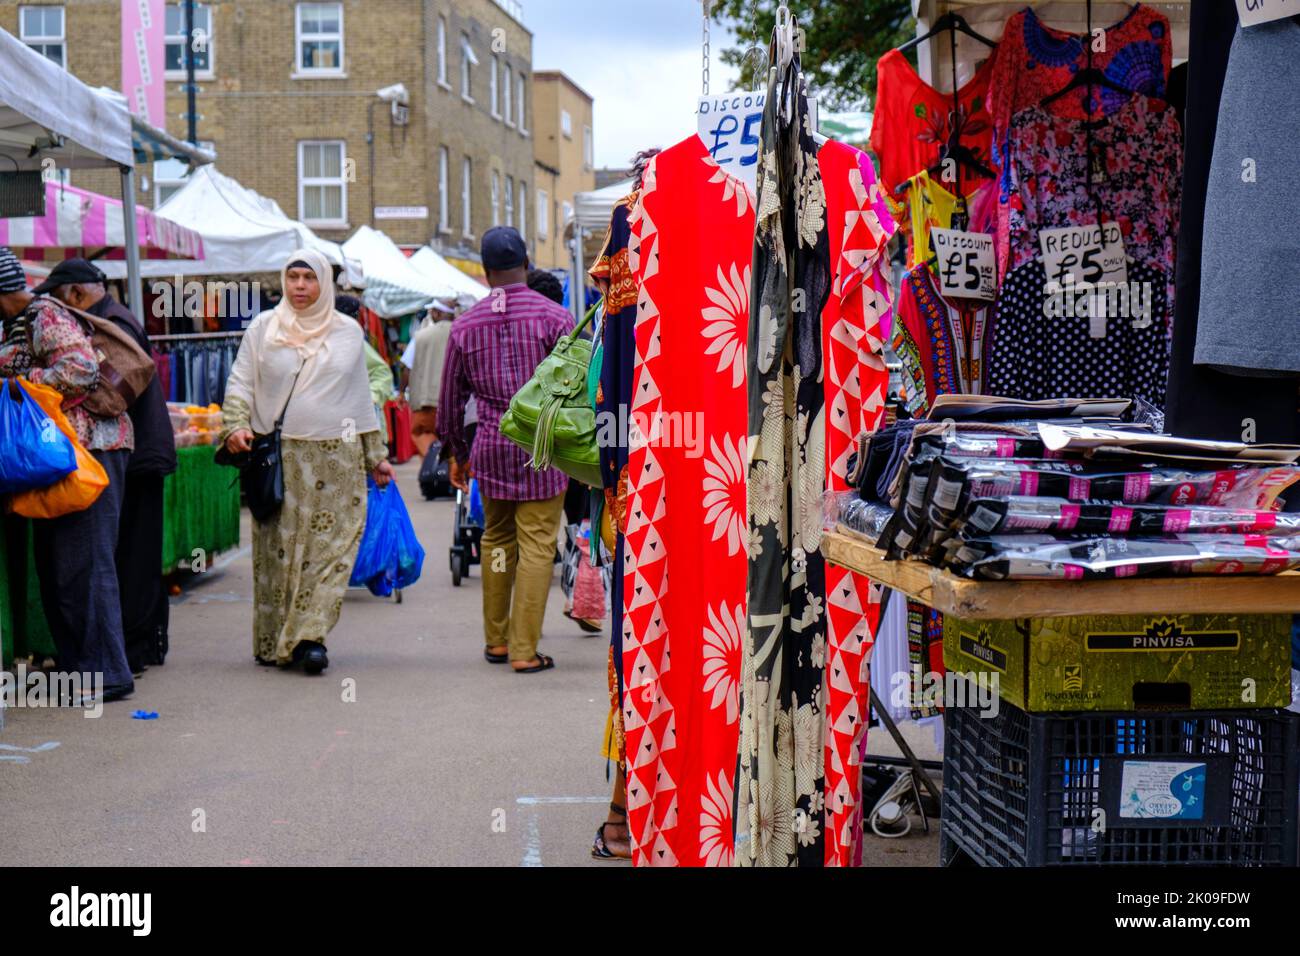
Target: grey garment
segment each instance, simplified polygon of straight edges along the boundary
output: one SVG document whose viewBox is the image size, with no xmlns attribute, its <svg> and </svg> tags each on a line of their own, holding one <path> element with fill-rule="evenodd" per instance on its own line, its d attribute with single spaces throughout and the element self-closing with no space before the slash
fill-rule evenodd
<svg viewBox="0 0 1300 956">
<path fill-rule="evenodd" d="M 104 688 L 133 685 L 133 679 L 126 655 L 115 557 L 129 451 L 91 451 L 108 473 L 109 485 L 90 508 L 58 518 L 34 521 L 34 547 L 42 602 L 57 649 L 61 672 L 100 673 Z"/>
<path fill-rule="evenodd" d="M 1295 147 L 1300 125 L 1300 23 L 1285 19 L 1248 28 L 1239 27 L 1232 45 L 1220 107 L 1205 210 L 1199 319 L 1194 357 L 1196 364 L 1300 372 L 1300 234 L 1295 226 L 1300 217 L 1300 156 Z"/>
<path fill-rule="evenodd" d="M 440 394 L 447 349 L 453 323 L 449 320 L 437 320 L 418 330 L 413 340 L 415 350 L 409 384 L 409 403 L 412 409 L 418 410 L 437 406 Z"/>
</svg>

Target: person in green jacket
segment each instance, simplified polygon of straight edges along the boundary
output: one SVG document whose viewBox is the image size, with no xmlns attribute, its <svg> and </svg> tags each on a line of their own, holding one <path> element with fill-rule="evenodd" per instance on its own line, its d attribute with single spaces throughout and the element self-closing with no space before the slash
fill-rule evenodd
<svg viewBox="0 0 1300 956">
<path fill-rule="evenodd" d="M 386 403 L 394 397 L 395 391 L 392 370 L 367 338 L 363 347 L 372 400 L 375 404 L 382 442 L 389 443 L 387 419 L 384 409 Z M 336 297 L 335 307 L 338 311 L 355 319 L 360 323 L 361 301 L 354 296 L 340 295 Z"/>
</svg>

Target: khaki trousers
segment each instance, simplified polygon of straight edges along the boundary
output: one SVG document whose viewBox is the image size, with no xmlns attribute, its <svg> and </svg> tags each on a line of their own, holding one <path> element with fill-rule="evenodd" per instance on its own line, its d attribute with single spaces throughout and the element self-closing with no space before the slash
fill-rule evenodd
<svg viewBox="0 0 1300 956">
<path fill-rule="evenodd" d="M 485 640 L 487 646 L 508 646 L 510 661 L 530 661 L 535 658 L 550 590 L 564 497 L 562 493 L 551 499 L 535 501 L 509 501 L 483 496 L 485 525 L 480 548 L 483 583 L 482 587 Z"/>
</svg>

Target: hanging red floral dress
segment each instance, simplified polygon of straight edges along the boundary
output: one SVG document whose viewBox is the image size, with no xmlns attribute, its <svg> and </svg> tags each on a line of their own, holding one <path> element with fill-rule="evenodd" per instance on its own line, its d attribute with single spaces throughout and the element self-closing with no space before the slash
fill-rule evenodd
<svg viewBox="0 0 1300 956">
<path fill-rule="evenodd" d="M 639 288 L 628 468 L 628 495 L 624 566 L 623 713 L 627 762 L 627 808 L 635 865 L 731 866 L 734 850 L 732 811 L 738 740 L 738 698 L 745 609 L 748 533 L 746 525 L 746 351 L 752 252 L 755 229 L 754 197 L 746 185 L 720 168 L 697 135 L 656 156 L 647 169 L 639 208 L 640 240 L 632 249 L 631 263 Z"/>
<path fill-rule="evenodd" d="M 886 245 L 896 229 L 868 155 L 849 146 L 831 141 L 819 150 L 818 163 L 825 192 L 832 279 L 830 294 L 822 314 L 822 351 L 824 367 L 827 488 L 832 491 L 849 491 L 848 465 L 859 435 L 876 431 L 884 420 L 889 380 L 882 344 L 887 340 L 891 298 Z M 860 750 L 869 716 L 868 660 L 879 619 L 880 589 L 865 576 L 827 562 L 825 574 L 828 614 L 827 651 L 824 671 L 825 731 L 825 863 L 830 866 L 850 866 L 861 832 Z"/>
</svg>

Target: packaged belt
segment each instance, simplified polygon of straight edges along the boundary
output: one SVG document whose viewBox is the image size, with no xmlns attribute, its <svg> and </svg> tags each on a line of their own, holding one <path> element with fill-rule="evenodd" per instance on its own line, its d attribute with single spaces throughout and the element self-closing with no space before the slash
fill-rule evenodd
<svg viewBox="0 0 1300 956">
<path fill-rule="evenodd" d="M 1274 574 L 1300 566 L 1300 538 L 1257 535 L 1186 535 L 1157 539 L 1131 539 L 1101 536 L 1058 539 L 1048 535 L 997 535 L 966 540 L 954 550 L 949 566 L 956 573 L 980 580 L 1092 580 L 1185 575 L 1263 575 Z"/>
<path fill-rule="evenodd" d="M 1095 501 L 1076 503 L 1066 499 L 1010 495 L 1006 496 L 972 498 L 964 506 L 958 527 L 966 533 L 977 535 L 1022 532 L 1059 532 L 1075 534 L 1134 537 L 1189 533 L 1300 533 L 1300 514 L 1227 508 L 1210 505 L 1171 506 L 1150 504 L 1124 505 Z"/>
</svg>

